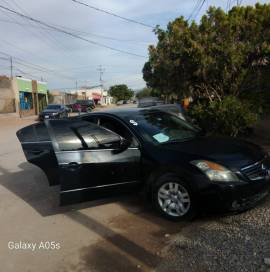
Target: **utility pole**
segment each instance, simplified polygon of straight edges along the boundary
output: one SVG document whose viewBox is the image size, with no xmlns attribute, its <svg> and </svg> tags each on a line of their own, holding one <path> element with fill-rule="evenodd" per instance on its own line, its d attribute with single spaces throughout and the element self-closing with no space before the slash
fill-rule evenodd
<svg viewBox="0 0 270 272">
<path fill-rule="evenodd" d="M 99 76 L 100 85 L 103 87 L 103 81 L 102 77 L 105 71 L 104 67 L 103 69 L 102 66 L 103 65 L 99 65 L 98 69 L 96 70 L 99 71 L 100 78 Z"/>
<path fill-rule="evenodd" d="M 103 81 L 102 77 L 104 73 L 105 69 L 101 67 L 103 66 L 101 65 L 100 64 L 97 70 L 98 72 L 99 70 L 99 75 L 100 75 L 99 79 L 101 88 L 101 100 L 103 100 Z M 106 102 L 105 103 L 106 105 Z"/>
<path fill-rule="evenodd" d="M 13 77 L 13 60 L 11 55 L 10 57 L 10 74 L 11 80 Z"/>
</svg>

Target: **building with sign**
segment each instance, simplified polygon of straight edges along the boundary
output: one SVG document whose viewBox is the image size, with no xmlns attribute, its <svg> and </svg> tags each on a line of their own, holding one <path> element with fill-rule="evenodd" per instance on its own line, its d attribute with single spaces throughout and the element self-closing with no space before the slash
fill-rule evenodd
<svg viewBox="0 0 270 272">
<path fill-rule="evenodd" d="M 47 87 L 47 83 L 42 81 L 34 80 L 29 79 L 21 77 L 15 77 L 11 78 L 4 76 L 0 76 L 0 113 L 15 112 L 19 114 L 20 116 L 35 115 L 41 111 L 47 106 L 48 102 Z"/>
<path fill-rule="evenodd" d="M 107 91 L 101 86 L 96 86 L 98 87 L 83 87 L 77 90 L 76 89 L 77 96 L 79 100 L 92 100 L 97 104 L 103 105 L 107 105 L 112 103 L 112 97 L 109 96 Z"/>
</svg>

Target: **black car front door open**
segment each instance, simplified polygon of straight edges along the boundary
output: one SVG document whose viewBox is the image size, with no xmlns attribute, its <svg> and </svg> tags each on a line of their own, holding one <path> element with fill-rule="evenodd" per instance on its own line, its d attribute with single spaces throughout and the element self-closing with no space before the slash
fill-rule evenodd
<svg viewBox="0 0 270 272">
<path fill-rule="evenodd" d="M 35 123 L 37 124 L 30 125 L 19 130 L 16 134 L 20 142 L 25 155 L 27 161 L 37 166 L 42 169 L 45 173 L 48 179 L 49 185 L 57 185 L 59 181 L 58 172 L 58 166 L 57 161 L 50 137 L 48 133 L 47 129 L 44 123 Z"/>
<path fill-rule="evenodd" d="M 126 148 L 122 150 L 119 145 L 121 137 L 113 132 L 100 126 L 83 121 L 77 120 L 48 120 L 46 123 L 53 145 L 59 167 L 60 183 L 61 189 L 60 194 L 60 202 L 62 205 L 100 198 L 114 193 L 131 190 L 140 183 L 140 150 L 137 148 Z"/>
</svg>

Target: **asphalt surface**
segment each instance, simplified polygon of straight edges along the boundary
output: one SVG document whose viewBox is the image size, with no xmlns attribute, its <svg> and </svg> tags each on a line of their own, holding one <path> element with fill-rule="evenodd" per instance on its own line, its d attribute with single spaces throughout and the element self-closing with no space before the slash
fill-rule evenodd
<svg viewBox="0 0 270 272">
<path fill-rule="evenodd" d="M 221 216 L 206 216 L 198 218 L 194 222 L 178 223 L 173 223 L 160 218 L 140 196 L 130 195 L 64 207 L 59 207 L 58 196 L 59 192 L 57 187 L 49 187 L 45 176 L 40 169 L 26 162 L 15 132 L 20 128 L 34 122 L 34 118 L 18 119 L 11 115 L 0 119 L 0 214 L 1 218 L 0 251 L 0 270 L 5 272 L 14 271 L 63 271 L 99 271 L 104 272 L 141 271 L 266 271 L 270 269 L 267 263 L 270 256 L 270 201 L 269 197 L 255 209 L 239 215 Z M 25 242 L 36 244 L 35 249 L 27 248 L 14 249 L 14 243 Z M 51 242 L 49 249 L 44 248 L 45 242 Z M 54 244 L 60 245 L 59 249 L 53 249 Z M 267 137 L 264 144 L 269 142 Z"/>
</svg>

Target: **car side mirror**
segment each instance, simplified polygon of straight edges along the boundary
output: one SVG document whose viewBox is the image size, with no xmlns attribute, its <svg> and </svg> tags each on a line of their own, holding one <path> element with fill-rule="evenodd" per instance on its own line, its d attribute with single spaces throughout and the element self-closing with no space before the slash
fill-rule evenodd
<svg viewBox="0 0 270 272">
<path fill-rule="evenodd" d="M 119 148 L 120 147 L 119 149 L 122 151 L 126 150 L 130 145 L 132 143 L 130 141 L 124 138 L 122 138 L 121 137 L 120 142 Z"/>
<path fill-rule="evenodd" d="M 124 151 L 130 146 L 131 142 L 128 140 L 124 138 L 120 137 L 119 142 L 117 142 L 117 146 L 113 152 L 113 153 L 117 154 L 122 152 Z"/>
</svg>

